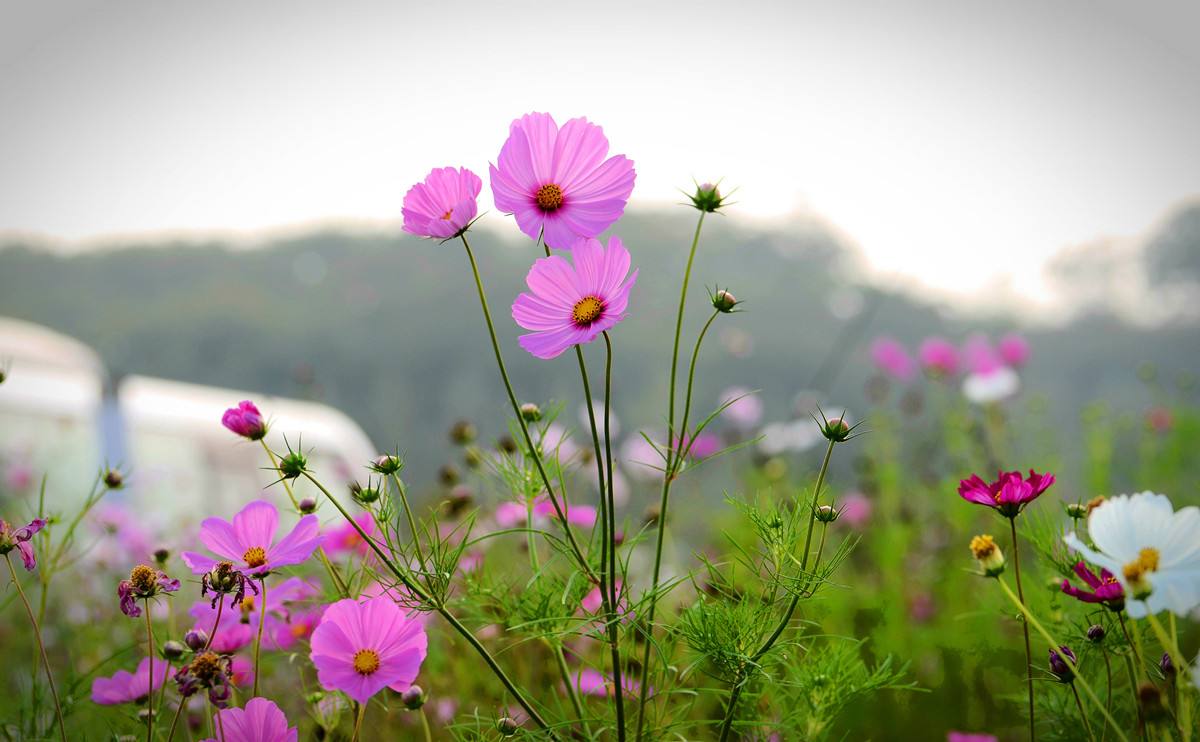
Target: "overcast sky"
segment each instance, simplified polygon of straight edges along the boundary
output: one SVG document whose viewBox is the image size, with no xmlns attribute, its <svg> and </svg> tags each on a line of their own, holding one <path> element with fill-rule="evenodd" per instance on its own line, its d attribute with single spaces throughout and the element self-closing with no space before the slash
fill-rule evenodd
<svg viewBox="0 0 1200 742">
<path fill-rule="evenodd" d="M 486 176 L 514 116 L 545 109 L 561 121 L 581 114 L 604 126 L 615 151 L 628 154 L 638 166 L 634 203 L 653 205 L 677 201 L 676 186 L 720 176 L 740 188 L 735 212 L 759 219 L 818 213 L 856 242 L 876 267 L 934 287 L 967 293 L 1008 279 L 1020 286 L 1051 254 L 1070 244 L 1143 232 L 1180 200 L 1200 193 L 1200 3 L 1114 0 L 927 0 L 911 2 L 501 2 L 105 1 L 0 0 L 0 229 L 70 239 L 167 230 L 255 230 L 333 219 L 382 221 L 397 228 L 402 193 L 432 166 L 463 164 Z"/>
</svg>

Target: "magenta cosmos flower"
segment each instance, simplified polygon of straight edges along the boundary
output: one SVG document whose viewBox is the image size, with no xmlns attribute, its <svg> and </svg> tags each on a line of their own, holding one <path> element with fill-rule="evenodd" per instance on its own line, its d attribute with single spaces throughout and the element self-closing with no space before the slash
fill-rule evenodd
<svg viewBox="0 0 1200 742">
<path fill-rule="evenodd" d="M 957 373 L 959 365 L 959 356 L 956 347 L 946 339 L 934 336 L 924 339 L 918 349 L 918 359 L 921 365 L 929 374 L 940 377 L 952 376 Z"/>
<path fill-rule="evenodd" d="M 311 638 L 311 659 L 317 670 L 319 683 L 327 690 L 344 692 L 358 703 L 365 703 L 386 686 L 401 691 L 406 690 L 416 678 L 426 654 L 427 636 L 420 622 L 410 618 L 388 597 L 381 596 L 361 602 L 350 599 L 341 600 L 329 606 Z"/>
<path fill-rule="evenodd" d="M 270 700 L 260 697 L 254 697 L 247 702 L 244 709 L 238 708 L 230 708 L 219 711 L 213 718 L 213 728 L 221 730 L 220 735 L 222 742 L 298 742 L 298 728 L 288 726 L 288 720 L 282 711 Z M 210 738 L 202 742 L 218 742 Z"/>
<path fill-rule="evenodd" d="M 92 702 L 103 705 L 116 705 L 128 703 L 143 703 L 152 690 L 158 690 L 165 682 L 169 667 L 165 660 L 146 657 L 141 660 L 134 673 L 123 670 L 117 672 L 111 677 L 98 677 L 93 680 L 91 695 Z M 153 667 L 153 689 L 150 685 L 151 667 Z"/>
<path fill-rule="evenodd" d="M 996 349 L 1003 362 L 1010 367 L 1019 368 L 1027 362 L 1031 353 L 1028 341 L 1021 335 L 1014 333 L 1010 333 L 1001 338 L 998 343 Z"/>
<path fill-rule="evenodd" d="M 40 518 L 36 518 L 26 526 L 14 529 L 5 521 L 0 518 L 0 554 L 7 555 L 15 548 L 20 552 L 24 567 L 31 572 L 36 566 L 36 558 L 31 541 L 34 535 L 45 527 L 46 521 Z"/>
<path fill-rule="evenodd" d="M 631 289 L 637 278 L 637 269 L 629 275 L 630 256 L 618 237 L 612 235 L 605 249 L 598 240 L 579 238 L 572 247 L 573 266 L 566 258 L 556 255 L 538 259 L 527 275 L 526 282 L 532 293 L 521 293 L 512 305 L 512 316 L 519 326 L 534 332 L 520 336 L 519 344 L 534 356 L 545 359 L 554 358 L 572 346 L 589 343 L 601 333 L 613 327 L 624 318 Z"/>
<path fill-rule="evenodd" d="M 871 357 L 878 369 L 885 374 L 899 381 L 910 381 L 916 373 L 916 365 L 909 353 L 902 344 L 890 337 L 879 337 L 872 343 L 870 351 Z"/>
<path fill-rule="evenodd" d="M 268 427 L 258 408 L 250 401 L 244 400 L 236 407 L 227 409 L 222 416 L 222 425 L 232 432 L 250 440 L 260 440 L 265 437 Z"/>
<path fill-rule="evenodd" d="M 477 213 L 477 199 L 482 187 L 481 178 L 466 168 L 445 167 L 433 169 L 422 182 L 411 187 L 404 198 L 402 210 L 404 231 L 423 237 L 446 239 L 457 236 L 465 230 Z"/>
<path fill-rule="evenodd" d="M 601 128 L 583 118 L 572 119 L 559 128 L 551 116 L 543 113 L 530 113 L 510 124 L 510 134 L 499 155 L 498 164 L 490 166 L 490 180 L 497 209 L 514 215 L 521 230 L 535 240 L 540 234 L 550 247 L 562 249 L 571 246 L 578 237 L 596 237 L 621 217 L 635 181 L 633 162 L 620 154 L 606 159 L 609 144 Z"/>
<path fill-rule="evenodd" d="M 238 570 L 257 577 L 265 576 L 271 569 L 305 562 L 322 540 L 317 515 L 305 515 L 286 536 L 276 543 L 275 538 L 278 525 L 278 511 L 271 503 L 260 500 L 250 503 L 233 517 L 232 523 L 216 518 L 208 518 L 201 522 L 200 539 L 206 547 L 219 556 L 219 560 L 195 552 L 185 551 L 180 556 L 196 575 L 210 571 L 219 561 L 230 561 Z"/>
<path fill-rule="evenodd" d="M 1051 473 L 1037 474 L 1031 469 L 1027 478 L 1023 478 L 1019 471 L 1000 472 L 996 481 L 989 483 L 974 474 L 968 479 L 961 481 L 958 490 L 961 497 L 965 500 L 993 508 L 1006 517 L 1013 518 L 1023 510 L 1026 505 L 1036 499 L 1055 482 L 1055 478 Z"/>
<path fill-rule="evenodd" d="M 1118 611 L 1124 608 L 1125 602 L 1125 596 L 1123 587 L 1114 575 L 1106 569 L 1102 568 L 1099 576 L 1095 575 L 1081 560 L 1075 564 L 1073 569 L 1075 573 L 1090 589 L 1084 590 L 1072 586 L 1069 579 L 1063 578 L 1061 588 L 1063 592 L 1083 602 L 1103 604 L 1111 610 Z"/>
</svg>

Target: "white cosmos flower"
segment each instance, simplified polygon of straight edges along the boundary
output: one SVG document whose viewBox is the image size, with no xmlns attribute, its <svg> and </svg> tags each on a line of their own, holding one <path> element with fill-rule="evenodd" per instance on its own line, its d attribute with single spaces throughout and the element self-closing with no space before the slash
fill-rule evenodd
<svg viewBox="0 0 1200 742">
<path fill-rule="evenodd" d="M 967 375 L 963 382 L 963 393 L 970 402 L 977 404 L 988 404 L 1000 401 L 1014 395 L 1019 390 L 1020 384 L 1019 376 L 1013 369 L 1006 367 L 1001 367 L 986 373 L 974 373 Z"/>
<path fill-rule="evenodd" d="M 1117 577 L 1126 592 L 1126 609 L 1131 617 L 1139 618 L 1166 610 L 1183 617 L 1200 604 L 1200 508 L 1192 506 L 1175 511 L 1167 496 L 1150 492 L 1112 497 L 1096 508 L 1088 518 L 1088 532 L 1095 549 L 1090 548 L 1072 532 L 1063 537 L 1068 546 L 1082 555 L 1084 559 L 1108 570 Z"/>
</svg>

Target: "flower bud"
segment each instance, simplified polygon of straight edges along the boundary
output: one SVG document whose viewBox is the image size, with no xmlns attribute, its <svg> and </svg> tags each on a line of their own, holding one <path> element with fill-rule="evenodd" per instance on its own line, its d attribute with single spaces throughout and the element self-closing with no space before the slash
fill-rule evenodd
<svg viewBox="0 0 1200 742">
<path fill-rule="evenodd" d="M 542 417 L 542 412 L 539 406 L 534 403 L 525 403 L 520 406 L 520 414 L 524 421 L 529 423 L 541 421 Z"/>
<path fill-rule="evenodd" d="M 441 466 L 438 473 L 439 480 L 445 487 L 451 487 L 459 482 L 460 478 L 460 474 L 456 468 L 449 464 Z"/>
<path fill-rule="evenodd" d="M 123 476 L 117 469 L 106 469 L 103 478 L 104 483 L 107 488 L 111 490 L 117 490 L 122 488 L 124 483 Z"/>
<path fill-rule="evenodd" d="M 740 302 L 727 290 L 722 289 L 716 291 L 712 297 L 712 304 L 715 309 L 723 313 L 731 313 Z"/>
<path fill-rule="evenodd" d="M 1075 676 L 1073 666 L 1076 662 L 1076 655 L 1066 646 L 1064 645 L 1059 647 L 1059 651 L 1049 650 L 1049 667 L 1050 671 L 1060 682 L 1067 683 L 1072 682 Z M 1066 660 L 1070 659 L 1070 665 Z"/>
<path fill-rule="evenodd" d="M 377 473 L 385 475 L 390 475 L 399 471 L 403 468 L 403 462 L 398 456 L 385 454 L 380 456 L 372 462 L 371 469 Z"/>
<path fill-rule="evenodd" d="M 822 425 L 821 430 L 822 435 L 829 441 L 837 443 L 844 442 L 849 439 L 852 428 L 845 420 L 839 417 L 835 417 L 827 421 Z"/>
<path fill-rule="evenodd" d="M 970 541 L 970 548 L 983 574 L 989 577 L 995 577 L 1003 573 L 1005 566 L 1005 559 L 1001 550 L 990 535 L 977 535 Z"/>
<path fill-rule="evenodd" d="M 412 685 L 401 694 L 401 701 L 406 708 L 410 710 L 415 710 L 419 709 L 425 704 L 426 698 L 423 689 L 417 685 Z"/>
<path fill-rule="evenodd" d="M 450 440 L 457 445 L 466 445 L 471 443 L 475 440 L 477 433 L 475 426 L 470 421 L 464 420 L 459 420 L 453 424 L 449 432 Z"/>
<path fill-rule="evenodd" d="M 1086 505 L 1079 503 L 1069 503 L 1065 506 L 1067 515 L 1074 520 L 1078 520 L 1084 518 L 1088 513 L 1088 509 Z"/>
<path fill-rule="evenodd" d="M 832 505 L 821 505 L 816 510 L 815 516 L 817 520 L 823 523 L 830 523 L 836 520 L 839 514 L 839 513 Z"/>
<path fill-rule="evenodd" d="M 723 198 L 716 184 L 706 182 L 698 185 L 694 193 L 690 197 L 693 207 L 703 212 L 711 213 L 717 211 L 723 204 Z"/>
<path fill-rule="evenodd" d="M 468 446 L 464 451 L 463 458 L 463 462 L 466 467 L 471 470 L 478 470 L 484 461 L 483 455 L 479 448 L 475 446 Z"/>
<path fill-rule="evenodd" d="M 317 504 L 315 499 L 310 497 L 304 497 L 298 503 L 298 508 L 302 514 L 311 514 L 316 510 Z"/>
<path fill-rule="evenodd" d="M 352 498 L 361 504 L 367 505 L 373 503 L 379 499 L 380 493 L 377 488 L 370 486 L 364 487 L 355 481 L 349 487 Z"/>
<path fill-rule="evenodd" d="M 515 442 L 509 435 L 504 435 L 499 438 L 497 442 L 497 448 L 504 453 L 510 455 L 515 454 L 518 450 Z"/>
<path fill-rule="evenodd" d="M 171 661 L 178 659 L 188 650 L 181 642 L 174 640 L 168 640 L 161 646 L 161 653 L 164 659 Z"/>
<path fill-rule="evenodd" d="M 161 565 L 166 563 L 170 556 L 170 552 L 168 549 L 160 547 L 153 552 L 153 557 L 156 562 Z"/>
<path fill-rule="evenodd" d="M 200 651 L 207 645 L 209 637 L 205 631 L 197 628 L 188 631 L 184 637 L 184 642 L 192 651 Z"/>
<path fill-rule="evenodd" d="M 1106 631 L 1102 625 L 1094 624 L 1088 628 L 1086 635 L 1088 640 L 1093 643 L 1098 644 L 1102 642 L 1106 635 Z"/>
<path fill-rule="evenodd" d="M 1165 678 L 1170 679 L 1176 675 L 1176 669 L 1169 653 L 1164 652 L 1160 660 L 1159 668 Z"/>
<path fill-rule="evenodd" d="M 515 735 L 519 729 L 519 724 L 513 719 L 509 717 L 503 717 L 496 722 L 496 729 L 503 737 L 511 737 Z"/>
<path fill-rule="evenodd" d="M 305 701 L 307 704 L 314 705 L 318 703 L 324 699 L 325 695 L 322 691 L 315 691 L 305 696 Z"/>
<path fill-rule="evenodd" d="M 286 479 L 295 479 L 305 472 L 307 465 L 307 458 L 301 453 L 297 451 L 290 452 L 281 459 L 279 465 L 279 471 L 281 476 Z"/>
</svg>

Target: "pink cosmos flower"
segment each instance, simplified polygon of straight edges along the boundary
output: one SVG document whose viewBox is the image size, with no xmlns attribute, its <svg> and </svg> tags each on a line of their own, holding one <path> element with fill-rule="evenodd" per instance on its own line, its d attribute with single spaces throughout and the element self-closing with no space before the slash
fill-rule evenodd
<svg viewBox="0 0 1200 742">
<path fill-rule="evenodd" d="M 228 409 L 223 413 L 222 424 L 232 432 L 250 440 L 261 440 L 267 433 L 268 427 L 258 408 L 250 401 L 246 400 L 239 403 L 237 407 Z"/>
<path fill-rule="evenodd" d="M 581 695 L 590 696 L 612 696 L 614 689 L 614 682 L 611 677 L 592 668 L 581 668 L 573 679 L 577 690 Z M 637 679 L 630 674 L 626 674 L 621 677 L 626 697 L 637 697 L 641 686 Z"/>
<path fill-rule="evenodd" d="M 962 349 L 962 357 L 970 373 L 977 375 L 990 375 L 1005 367 L 1004 361 L 986 336 L 977 333 L 968 338 Z"/>
<path fill-rule="evenodd" d="M 405 196 L 402 209 L 404 231 L 423 237 L 446 239 L 454 237 L 464 231 L 477 213 L 477 199 L 482 187 L 481 178 L 466 168 L 445 167 L 433 169 L 422 182 L 412 186 Z"/>
<path fill-rule="evenodd" d="M 216 622 L 218 610 L 211 601 L 198 601 L 188 612 L 196 621 L 195 628 L 201 629 L 212 637 L 211 650 L 224 654 L 232 653 L 252 642 L 262 617 L 261 593 L 257 595 L 245 595 L 242 601 L 236 605 L 228 603 L 220 609 L 220 624 Z M 318 588 L 299 578 L 292 576 L 267 592 L 264 631 L 278 649 L 287 649 L 299 639 L 308 637 L 316 620 L 303 630 L 297 629 L 297 625 L 304 626 L 303 619 L 311 610 L 304 603 L 318 595 Z"/>
<path fill-rule="evenodd" d="M 319 683 L 327 690 L 344 692 L 358 703 L 364 703 L 385 687 L 401 690 L 407 689 L 416 678 L 427 651 L 427 637 L 420 622 L 409 618 L 391 599 L 381 596 L 361 602 L 350 599 L 341 600 L 329 606 L 311 639 L 311 659 L 317 669 Z"/>
<path fill-rule="evenodd" d="M 606 250 L 598 240 L 579 238 L 571 248 L 575 265 L 558 255 L 537 259 L 527 276 L 526 282 L 532 293 L 521 293 L 512 305 L 512 316 L 519 326 L 534 332 L 519 337 L 519 344 L 534 356 L 545 359 L 554 358 L 572 346 L 589 343 L 601 333 L 613 327 L 624 318 L 631 289 L 637 278 L 637 269 L 629 274 L 630 256 L 618 237 L 611 236 Z"/>
<path fill-rule="evenodd" d="M 188 613 L 197 621 L 192 629 L 202 631 L 211 638 L 209 649 L 220 654 L 230 654 L 254 642 L 258 620 L 258 611 L 246 610 L 246 621 L 242 621 L 243 614 L 240 608 L 247 600 L 252 608 L 255 602 L 247 595 L 245 601 L 237 606 L 226 606 L 222 608 L 219 622 L 217 622 L 217 611 L 209 601 L 199 601 L 192 606 Z M 268 619 L 267 626 L 263 630 L 272 625 L 272 619 Z M 250 624 L 252 615 L 255 624 Z"/>
<path fill-rule="evenodd" d="M 26 526 L 14 529 L 5 521 L 0 518 L 0 555 L 7 555 L 15 548 L 20 552 L 24 567 L 29 571 L 36 569 L 36 558 L 31 541 L 34 535 L 45 527 L 46 521 L 40 518 L 36 518 Z"/>
<path fill-rule="evenodd" d="M 250 503 L 233 517 L 232 523 L 216 518 L 208 518 L 201 522 L 200 541 L 223 560 L 232 562 L 238 570 L 256 577 L 262 577 L 274 568 L 303 563 L 322 541 L 317 515 L 305 515 L 286 536 L 275 543 L 275 538 L 278 525 L 278 511 L 271 503 L 259 500 Z M 180 556 L 196 575 L 206 573 L 219 561 L 196 552 L 185 551 Z"/>
<path fill-rule="evenodd" d="M 327 553 L 331 555 L 355 554 L 359 556 L 367 556 L 371 551 L 370 546 L 362 538 L 353 525 L 342 520 L 340 526 L 326 530 L 324 546 Z M 355 520 L 360 528 L 370 537 L 375 537 L 376 527 L 375 521 L 371 513 L 365 511 L 355 516 Z"/>
<path fill-rule="evenodd" d="M 288 727 L 288 720 L 282 711 L 270 700 L 260 697 L 251 698 L 243 708 L 230 708 L 219 711 L 213 718 L 213 728 L 221 730 L 221 739 L 225 742 L 295 742 L 299 739 L 297 727 Z M 210 738 L 201 742 L 218 742 Z"/>
<path fill-rule="evenodd" d="M 998 742 L 998 738 L 993 735 L 981 733 L 966 733 L 955 731 L 951 731 L 947 733 L 947 742 Z"/>
<path fill-rule="evenodd" d="M 93 680 L 91 698 L 93 702 L 102 705 L 115 705 L 127 703 L 143 703 L 152 690 L 157 690 L 162 687 L 168 673 L 168 663 L 164 660 L 146 657 L 141 660 L 134 673 L 123 670 L 117 672 L 111 677 L 97 677 Z M 151 674 L 151 667 L 153 667 L 153 687 L 150 686 Z"/>
<path fill-rule="evenodd" d="M 959 355 L 955 346 L 943 338 L 934 336 L 924 339 L 918 349 L 918 358 L 921 365 L 929 374 L 940 377 L 952 376 L 957 373 L 959 365 Z"/>
<path fill-rule="evenodd" d="M 1014 368 L 1019 368 L 1027 362 L 1031 354 L 1030 347 L 1027 340 L 1021 335 L 1014 333 L 1009 333 L 1000 339 L 997 345 L 997 351 L 1004 364 Z"/>
<path fill-rule="evenodd" d="M 500 528 L 511 528 L 525 523 L 528 514 L 526 506 L 515 502 L 506 502 L 498 505 L 493 517 Z M 566 519 L 569 524 L 588 529 L 593 526 L 597 517 L 597 511 L 594 506 L 577 504 L 567 506 Z M 557 518 L 557 512 L 547 496 L 543 495 L 534 500 L 533 512 L 535 523 Z"/>
<path fill-rule="evenodd" d="M 551 116 L 543 113 L 530 113 L 512 122 L 509 136 L 500 152 L 497 165 L 490 165 L 490 179 L 497 209 L 515 216 L 520 229 L 533 240 L 542 235 L 549 247 L 562 249 L 571 246 L 579 237 L 594 238 L 621 217 L 635 181 L 633 162 L 620 154 L 607 159 L 608 143 L 601 128 L 583 118 L 572 119 L 559 128 Z"/>
<path fill-rule="evenodd" d="M 862 529 L 869 521 L 873 508 L 870 498 L 858 491 L 845 496 L 840 505 L 838 522 L 845 522 L 852 528 L 856 530 Z"/>
<path fill-rule="evenodd" d="M 740 430 L 749 430 L 755 426 L 761 421 L 763 414 L 763 403 L 760 397 L 745 387 L 735 386 L 724 390 L 719 397 L 721 404 L 727 404 L 721 415 Z"/>
<path fill-rule="evenodd" d="M 1125 596 L 1123 587 L 1113 574 L 1106 569 L 1102 569 L 1098 577 L 1081 561 L 1075 564 L 1073 569 L 1076 575 L 1091 589 L 1089 591 L 1073 587 L 1069 580 L 1064 578 L 1061 584 L 1061 588 L 1063 592 L 1083 602 L 1102 604 L 1114 611 L 1120 611 L 1125 606 Z"/>
<path fill-rule="evenodd" d="M 989 483 L 974 474 L 968 479 L 961 481 L 958 490 L 961 497 L 965 500 L 993 508 L 1006 517 L 1013 518 L 1028 504 L 1045 492 L 1055 481 L 1054 475 L 1049 473 L 1037 474 L 1031 469 L 1027 478 L 1023 478 L 1018 471 L 1000 472 L 996 481 Z"/>
<path fill-rule="evenodd" d="M 144 527 L 142 518 L 124 504 L 104 502 L 95 508 L 88 519 L 88 525 L 102 536 L 101 542 L 94 553 L 99 560 L 114 563 L 124 563 L 128 561 L 144 561 L 152 555 L 154 544 L 150 532 Z"/>
<path fill-rule="evenodd" d="M 879 337 L 872 343 L 870 351 L 872 359 L 879 370 L 888 376 L 902 382 L 911 380 L 915 374 L 916 370 L 915 362 L 902 344 L 890 337 Z"/>
</svg>

